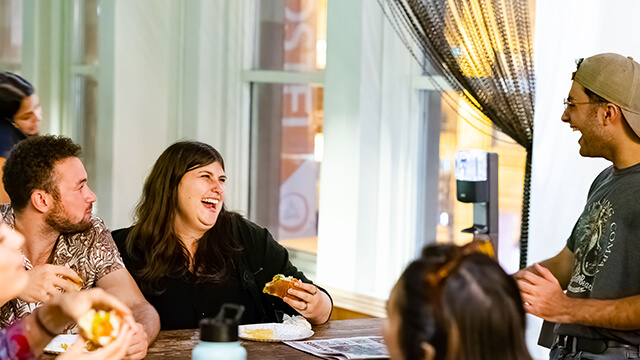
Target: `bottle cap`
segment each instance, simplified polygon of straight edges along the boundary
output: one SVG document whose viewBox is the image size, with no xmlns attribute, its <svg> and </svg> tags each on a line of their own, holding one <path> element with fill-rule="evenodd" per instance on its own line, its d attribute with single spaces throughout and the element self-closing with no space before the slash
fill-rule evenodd
<svg viewBox="0 0 640 360">
<path fill-rule="evenodd" d="M 238 324 L 244 310 L 244 306 L 233 304 L 224 304 L 215 318 L 205 318 L 200 321 L 200 337 L 201 341 L 212 342 L 234 342 L 238 341 Z"/>
</svg>

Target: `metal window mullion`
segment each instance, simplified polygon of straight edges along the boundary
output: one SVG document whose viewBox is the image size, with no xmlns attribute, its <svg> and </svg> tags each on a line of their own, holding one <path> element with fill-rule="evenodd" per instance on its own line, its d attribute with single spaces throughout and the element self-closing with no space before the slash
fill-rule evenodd
<svg viewBox="0 0 640 360">
<path fill-rule="evenodd" d="M 70 66 L 70 71 L 71 75 L 88 77 L 96 80 L 98 79 L 99 69 L 99 65 L 87 64 L 75 64 Z"/>
<path fill-rule="evenodd" d="M 313 84 L 324 85 L 325 70 L 321 70 L 313 72 L 292 72 L 282 71 L 260 70 L 249 70 L 243 72 L 243 79 L 245 82 L 258 83 L 287 84 Z"/>
</svg>

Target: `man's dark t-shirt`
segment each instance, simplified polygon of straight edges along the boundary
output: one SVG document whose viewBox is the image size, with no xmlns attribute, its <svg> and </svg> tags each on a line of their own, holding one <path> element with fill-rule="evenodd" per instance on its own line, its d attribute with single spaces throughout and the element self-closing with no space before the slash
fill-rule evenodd
<svg viewBox="0 0 640 360">
<path fill-rule="evenodd" d="M 574 253 L 574 260 L 572 277 L 567 289 L 567 296 L 574 298 L 597 299 L 618 299 L 640 294 L 640 269 L 638 265 L 640 261 L 640 164 L 619 170 L 610 167 L 601 172 L 594 181 L 590 189 L 586 205 L 567 242 L 567 247 Z M 555 330 L 556 334 L 598 339 L 610 339 L 640 346 L 640 329 L 632 331 L 623 331 L 573 324 L 557 324 Z"/>
</svg>

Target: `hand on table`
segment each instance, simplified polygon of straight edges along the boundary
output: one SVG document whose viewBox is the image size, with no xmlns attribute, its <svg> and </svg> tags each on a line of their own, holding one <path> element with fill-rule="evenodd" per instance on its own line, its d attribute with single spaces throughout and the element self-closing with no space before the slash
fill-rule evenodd
<svg viewBox="0 0 640 360">
<path fill-rule="evenodd" d="M 149 344 L 148 341 L 148 337 L 143 327 L 140 323 L 134 323 L 132 329 L 133 334 L 132 335 L 131 340 L 126 350 L 126 355 L 123 359 L 130 360 L 135 360 L 142 359 L 146 356 Z"/>
<path fill-rule="evenodd" d="M 533 271 L 525 269 L 521 270 L 514 275 L 520 288 L 526 311 L 545 320 L 553 322 L 569 322 L 568 316 L 570 311 L 569 299 L 564 293 L 558 281 L 552 273 L 544 267 L 536 263 L 531 267 Z"/>
<path fill-rule="evenodd" d="M 314 285 L 301 282 L 295 282 L 295 288 L 288 289 L 288 294 L 293 295 L 301 300 L 297 300 L 287 295 L 283 300 L 311 322 L 313 324 L 321 324 L 327 321 L 331 312 L 331 301 L 328 296 L 328 295 L 321 291 Z"/>
<path fill-rule="evenodd" d="M 27 271 L 28 279 L 28 283 L 24 290 L 17 297 L 28 302 L 45 302 L 61 292 L 79 291 L 79 287 L 76 283 L 82 283 L 82 280 L 75 271 L 65 266 L 47 264 L 37 266 Z"/>
</svg>

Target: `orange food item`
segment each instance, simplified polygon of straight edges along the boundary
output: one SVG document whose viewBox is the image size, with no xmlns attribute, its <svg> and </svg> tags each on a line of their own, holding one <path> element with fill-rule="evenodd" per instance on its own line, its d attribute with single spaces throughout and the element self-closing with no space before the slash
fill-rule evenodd
<svg viewBox="0 0 640 360">
<path fill-rule="evenodd" d="M 109 344 L 118 335 L 122 321 L 119 315 L 113 310 L 108 312 L 101 310 L 96 311 L 92 309 L 78 320 L 78 325 L 80 330 L 80 334 L 93 345 L 97 347 L 103 346 Z"/>
<path fill-rule="evenodd" d="M 295 288 L 294 285 L 295 282 L 300 281 L 298 279 L 291 277 L 293 276 L 286 277 L 282 274 L 278 274 L 273 277 L 272 281 L 266 283 L 263 289 L 264 293 L 282 298 L 287 296 L 296 300 L 301 300 L 301 299 L 293 295 L 287 293 L 287 290 L 291 288 Z"/>
<path fill-rule="evenodd" d="M 83 283 L 84 282 L 80 282 L 72 278 L 65 276 L 61 276 L 62 278 L 71 282 L 75 285 L 77 286 L 77 291 L 79 291 L 82 289 Z"/>
</svg>

